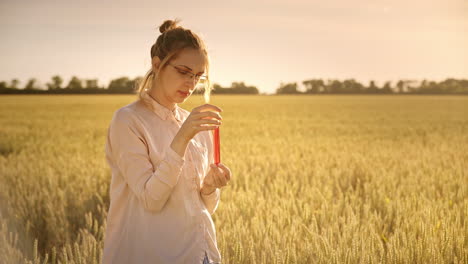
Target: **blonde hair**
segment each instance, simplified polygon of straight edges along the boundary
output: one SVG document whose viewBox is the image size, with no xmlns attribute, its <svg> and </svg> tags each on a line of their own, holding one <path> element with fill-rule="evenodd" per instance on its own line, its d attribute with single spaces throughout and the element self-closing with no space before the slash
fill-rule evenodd
<svg viewBox="0 0 468 264">
<path fill-rule="evenodd" d="M 204 93 L 205 101 L 209 101 L 209 96 L 212 88 L 212 84 L 209 77 L 209 73 L 210 59 L 205 44 L 201 38 L 190 30 L 176 25 L 181 21 L 177 19 L 173 20 L 167 20 L 158 28 L 161 34 L 151 48 L 150 53 L 152 59 L 157 55 L 161 61 L 159 69 L 155 74 L 151 68 L 142 79 L 137 82 L 138 87 L 137 91 L 138 97 L 141 101 L 142 97 L 142 92 L 146 89 L 151 89 L 154 78 L 167 64 L 171 59 L 176 58 L 181 51 L 186 48 L 192 48 L 201 51 L 206 61 L 206 74 L 207 78 L 204 84 Z"/>
</svg>

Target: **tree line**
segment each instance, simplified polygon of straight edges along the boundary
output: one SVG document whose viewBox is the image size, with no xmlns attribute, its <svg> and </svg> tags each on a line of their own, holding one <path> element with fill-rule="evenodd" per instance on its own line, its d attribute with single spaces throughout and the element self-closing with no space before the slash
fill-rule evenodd
<svg viewBox="0 0 468 264">
<path fill-rule="evenodd" d="M 378 94 L 468 94 L 468 80 L 464 79 L 459 79 L 449 78 L 440 82 L 424 80 L 422 81 L 406 80 L 400 80 L 394 83 L 387 81 L 382 86 L 378 86 L 375 81 L 371 81 L 366 85 L 359 82 L 353 79 L 340 80 L 334 79 L 310 79 L 302 82 L 305 91 L 299 90 L 297 82 L 289 83 L 281 83 L 274 94 Z M 74 75 L 65 86 L 64 79 L 57 75 L 52 77 L 50 81 L 46 83 L 46 87 L 41 87 L 35 78 L 30 78 L 22 88 L 18 79 L 14 79 L 9 82 L 0 81 L 0 94 L 131 94 L 136 92 L 137 86 L 142 77 L 137 77 L 133 79 L 126 77 L 121 77 L 110 81 L 107 87 L 100 86 L 97 79 L 80 79 Z M 213 94 L 259 94 L 258 87 L 247 85 L 243 82 L 232 82 L 231 87 L 223 87 L 217 83 L 213 84 Z M 195 93 L 203 93 L 203 88 L 195 90 Z"/>
<path fill-rule="evenodd" d="M 389 80 L 379 87 L 374 81 L 370 81 L 368 85 L 364 85 L 353 79 L 347 79 L 342 81 L 334 79 L 323 80 L 321 79 L 314 79 L 306 80 L 302 82 L 305 88 L 304 92 L 297 90 L 297 83 L 291 83 L 281 84 L 279 88 L 276 90 L 276 94 L 468 94 L 468 80 L 464 79 L 457 79 L 449 78 L 440 82 L 424 80 L 419 82 L 412 80 L 399 80 L 393 84 Z"/>
</svg>

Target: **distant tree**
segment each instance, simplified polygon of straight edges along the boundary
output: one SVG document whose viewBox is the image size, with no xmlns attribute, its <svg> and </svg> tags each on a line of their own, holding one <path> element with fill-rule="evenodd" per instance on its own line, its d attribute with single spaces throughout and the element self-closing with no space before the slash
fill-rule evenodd
<svg viewBox="0 0 468 264">
<path fill-rule="evenodd" d="M 457 93 L 462 94 L 468 94 L 468 80 L 464 79 L 460 80 L 459 79 L 460 88 L 457 92 Z"/>
<path fill-rule="evenodd" d="M 386 94 L 393 93 L 392 86 L 391 88 L 391 83 L 392 82 L 388 81 L 384 83 L 384 85 L 381 90 L 382 93 L 388 93 Z"/>
<path fill-rule="evenodd" d="M 36 85 L 37 80 L 34 78 L 30 78 L 24 88 L 26 90 L 31 90 L 36 89 L 35 85 Z"/>
<path fill-rule="evenodd" d="M 88 89 L 95 89 L 99 88 L 98 85 L 98 80 L 96 79 L 88 79 L 86 80 L 85 81 L 85 88 Z"/>
<path fill-rule="evenodd" d="M 18 89 L 18 88 L 20 81 L 17 79 L 12 79 L 10 83 L 9 89 L 10 88 L 11 89 Z"/>
<path fill-rule="evenodd" d="M 341 93 L 343 87 L 341 82 L 338 80 L 331 80 L 331 79 L 327 81 L 327 84 L 326 89 L 327 93 Z"/>
<path fill-rule="evenodd" d="M 232 82 L 231 87 L 227 88 L 223 88 L 221 85 L 217 84 L 213 84 L 213 91 L 211 91 L 215 94 L 257 94 L 259 93 L 258 89 L 254 86 L 249 86 L 244 83 L 244 82 Z M 201 92 L 205 89 L 202 88 L 200 92 Z"/>
<path fill-rule="evenodd" d="M 438 90 L 439 86 L 438 83 L 434 81 L 429 81 L 427 85 L 426 90 L 429 93 L 440 93 L 439 88 Z"/>
<path fill-rule="evenodd" d="M 82 82 L 78 77 L 74 76 L 73 75 L 69 82 L 67 86 L 66 87 L 67 90 L 74 91 L 81 90 L 83 89 Z"/>
<path fill-rule="evenodd" d="M 297 90 L 297 83 L 295 82 L 293 83 L 281 83 L 279 88 L 276 89 L 276 94 L 297 94 L 301 93 Z"/>
<path fill-rule="evenodd" d="M 462 90 L 463 88 L 460 81 L 457 80 L 452 78 L 449 78 L 439 83 L 439 88 L 441 93 L 456 93 Z"/>
<path fill-rule="evenodd" d="M 55 90 L 60 89 L 62 88 L 63 80 L 60 76 L 56 75 L 54 76 L 53 76 L 51 81 L 50 83 L 46 83 L 48 90 Z"/>
<path fill-rule="evenodd" d="M 305 93 L 310 94 L 315 94 L 323 92 L 325 90 L 324 86 L 325 87 L 324 81 L 321 79 L 309 79 L 311 80 L 306 80 L 302 82 L 306 89 Z"/>
<path fill-rule="evenodd" d="M 402 93 L 406 92 L 404 90 L 405 85 L 404 81 L 400 80 L 396 83 L 397 91 L 398 93 Z"/>
<path fill-rule="evenodd" d="M 406 82 L 407 84 L 407 88 L 409 93 L 418 93 L 419 88 L 419 84 L 418 81 L 414 80 L 408 80 Z"/>
<path fill-rule="evenodd" d="M 369 83 L 369 85 L 366 90 L 367 93 L 378 93 L 379 91 L 379 89 L 375 83 L 375 81 L 371 80 Z"/>
<path fill-rule="evenodd" d="M 108 87 L 108 91 L 112 93 L 134 93 L 135 91 L 135 81 L 130 79 L 126 77 L 120 77 L 122 78 L 115 79 L 110 82 Z"/>
<path fill-rule="evenodd" d="M 244 94 L 257 94 L 259 93 L 258 89 L 254 86 L 248 86 L 243 82 L 234 82 L 231 84 L 231 88 L 233 93 Z"/>
<path fill-rule="evenodd" d="M 220 85 L 216 83 L 214 84 L 213 85 L 212 93 L 215 94 L 224 94 L 229 93 L 228 88 L 224 88 Z M 196 92 L 199 93 L 203 93 L 203 89 L 204 91 L 203 87 L 202 89 L 197 89 Z"/>
<path fill-rule="evenodd" d="M 214 83 L 213 86 L 213 90 L 218 90 L 224 88 L 222 86 L 216 83 Z"/>
<path fill-rule="evenodd" d="M 425 79 L 423 79 L 420 84 L 419 88 L 422 89 L 426 89 L 428 85 L 428 81 Z"/>
<path fill-rule="evenodd" d="M 341 92 L 346 93 L 362 93 L 364 89 L 364 86 L 360 83 L 353 79 L 347 79 L 342 82 L 342 87 L 341 87 L 343 91 Z"/>
</svg>

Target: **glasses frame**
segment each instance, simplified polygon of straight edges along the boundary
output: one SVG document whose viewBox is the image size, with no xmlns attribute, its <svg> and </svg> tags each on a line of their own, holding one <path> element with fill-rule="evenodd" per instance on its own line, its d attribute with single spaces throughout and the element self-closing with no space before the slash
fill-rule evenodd
<svg viewBox="0 0 468 264">
<path fill-rule="evenodd" d="M 173 64 L 168 62 L 167 64 L 173 67 L 181 74 L 185 76 L 189 76 L 190 80 L 194 80 L 198 83 L 203 83 L 207 80 L 207 76 L 205 75 L 201 75 L 195 74 L 185 69 L 180 68 L 178 65 L 173 65 Z M 182 72 L 184 73 L 181 73 Z"/>
</svg>

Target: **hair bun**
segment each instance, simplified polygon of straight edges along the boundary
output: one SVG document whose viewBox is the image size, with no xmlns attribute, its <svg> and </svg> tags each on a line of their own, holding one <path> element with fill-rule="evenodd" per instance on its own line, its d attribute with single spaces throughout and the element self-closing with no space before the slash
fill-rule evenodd
<svg viewBox="0 0 468 264">
<path fill-rule="evenodd" d="M 160 25 L 159 30 L 161 33 L 165 33 L 165 32 L 175 28 L 177 28 L 177 24 L 181 21 L 178 19 L 174 19 L 176 20 L 165 20 L 161 26 Z"/>
</svg>

